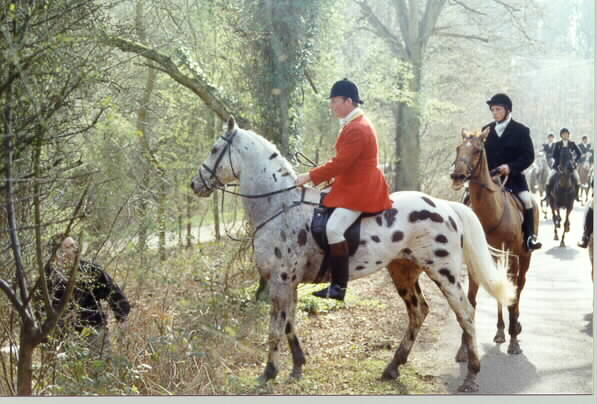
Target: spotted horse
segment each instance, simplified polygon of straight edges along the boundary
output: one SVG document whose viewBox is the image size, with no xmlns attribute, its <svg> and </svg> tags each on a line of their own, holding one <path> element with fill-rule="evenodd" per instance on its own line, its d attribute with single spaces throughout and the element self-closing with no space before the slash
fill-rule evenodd
<svg viewBox="0 0 597 404">
<path fill-rule="evenodd" d="M 474 322 L 474 309 L 466 297 L 459 281 L 465 262 L 471 276 L 502 304 L 509 304 L 514 296 L 514 288 L 508 279 L 501 258 L 494 262 L 485 239 L 482 226 L 472 210 L 462 204 L 434 198 L 419 192 L 406 191 L 392 194 L 393 207 L 375 216 L 362 219 L 359 247 L 350 259 L 349 270 L 351 280 L 369 275 L 383 268 L 387 268 L 397 290 L 407 308 L 409 320 L 408 327 L 393 358 L 382 373 L 382 381 L 399 378 L 399 366 L 405 363 L 429 309 L 417 279 L 422 271 L 435 282 L 447 300 L 461 327 L 468 350 L 468 372 L 458 391 L 469 392 L 478 391 L 477 377 L 480 367 Z M 298 339 L 295 318 L 297 302 L 297 287 L 300 283 L 329 282 L 329 275 L 317 277 L 324 254 L 311 235 L 310 226 L 315 206 L 307 202 L 320 202 L 320 191 L 312 188 L 299 189 L 294 186 L 296 175 L 292 167 L 272 143 L 251 131 L 240 129 L 231 116 L 224 134 L 214 144 L 210 154 L 199 169 L 191 184 L 193 190 L 199 197 L 207 197 L 216 189 L 223 189 L 223 185 L 237 180 L 247 218 L 254 230 L 253 239 L 256 263 L 261 276 L 269 282 L 271 309 L 267 362 L 260 380 L 265 382 L 276 377 L 279 370 L 280 343 L 285 336 L 289 345 L 293 366 L 291 378 L 302 378 L 305 356 Z"/>
</svg>

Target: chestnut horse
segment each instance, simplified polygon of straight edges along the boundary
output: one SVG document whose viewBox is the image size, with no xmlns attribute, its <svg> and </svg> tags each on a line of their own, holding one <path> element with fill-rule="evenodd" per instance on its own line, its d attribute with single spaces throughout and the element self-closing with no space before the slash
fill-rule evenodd
<svg viewBox="0 0 597 404">
<path fill-rule="evenodd" d="M 510 343 L 507 352 L 511 354 L 518 354 L 522 352 L 517 337 L 522 329 L 519 319 L 519 306 L 520 296 L 526 281 L 526 274 L 530 264 L 531 254 L 523 245 L 522 220 L 522 204 L 511 192 L 507 192 L 490 176 L 484 143 L 489 133 L 489 128 L 481 132 L 468 132 L 463 129 L 462 134 L 463 142 L 457 148 L 457 152 L 452 179 L 452 188 L 456 190 L 461 189 L 466 181 L 469 181 L 470 204 L 483 226 L 488 243 L 493 247 L 508 251 L 511 255 L 508 272 L 510 278 L 517 288 L 515 302 L 508 307 Z M 502 306 L 498 303 L 498 313 L 497 332 L 494 338 L 495 343 L 505 343 L 504 324 L 502 313 Z M 468 298 L 475 307 L 478 287 L 474 279 L 469 279 Z M 535 234 L 537 234 L 539 218 L 537 202 L 533 198 L 533 205 L 535 220 Z M 464 358 L 464 345 L 462 345 L 460 359 Z"/>
</svg>

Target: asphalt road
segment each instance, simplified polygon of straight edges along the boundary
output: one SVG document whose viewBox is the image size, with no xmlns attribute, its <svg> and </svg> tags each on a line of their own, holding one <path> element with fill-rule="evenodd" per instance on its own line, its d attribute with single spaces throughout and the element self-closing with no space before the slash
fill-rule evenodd
<svg viewBox="0 0 597 404">
<path fill-rule="evenodd" d="M 510 356 L 507 352 L 509 336 L 504 344 L 497 344 L 492 341 L 496 331 L 497 313 L 495 300 L 481 289 L 479 293 L 476 319 L 477 339 L 481 362 L 481 371 L 478 378 L 479 394 L 592 394 L 594 387 L 593 364 L 595 360 L 594 338 L 594 286 L 591 280 L 591 266 L 587 250 L 576 246 L 582 234 L 585 207 L 578 205 L 571 214 L 571 230 L 566 237 L 567 247 L 561 248 L 558 241 L 553 241 L 553 227 L 550 215 L 540 223 L 539 238 L 544 247 L 534 253 L 520 304 L 520 319 L 523 329 L 519 337 L 523 354 Z M 445 324 L 438 345 L 443 348 L 437 351 L 437 364 L 433 373 L 442 380 L 449 392 L 456 393 L 466 374 L 466 364 L 453 362 L 460 342 L 461 331 L 454 316 L 450 315 Z M 506 333 L 508 328 L 506 309 L 505 313 Z"/>
</svg>

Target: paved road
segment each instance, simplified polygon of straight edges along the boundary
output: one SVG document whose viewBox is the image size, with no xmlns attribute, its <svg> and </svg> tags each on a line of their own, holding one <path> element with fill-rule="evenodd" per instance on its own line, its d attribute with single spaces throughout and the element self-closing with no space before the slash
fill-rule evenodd
<svg viewBox="0 0 597 404">
<path fill-rule="evenodd" d="M 594 324 L 593 293 L 594 288 L 591 279 L 588 251 L 575 246 L 582 234 L 584 207 L 578 205 L 571 215 L 571 231 L 566 238 L 567 248 L 559 248 L 559 242 L 553 240 L 553 227 L 550 219 L 540 222 L 539 238 L 543 245 L 542 249 L 534 253 L 520 304 L 522 331 L 520 341 L 523 354 L 510 356 L 506 352 L 509 339 L 503 344 L 495 344 L 492 339 L 495 334 L 497 318 L 495 301 L 483 289 L 479 293 L 476 320 L 478 344 L 481 360 L 481 370 L 478 380 L 480 387 L 479 394 L 593 394 L 593 363 L 595 356 L 593 337 Z M 466 373 L 466 364 L 456 364 L 453 359 L 459 345 L 461 331 L 454 316 L 450 315 L 446 322 L 439 345 L 443 348 L 438 353 L 438 366 L 433 373 L 445 383 L 449 392 L 456 392 Z"/>
</svg>

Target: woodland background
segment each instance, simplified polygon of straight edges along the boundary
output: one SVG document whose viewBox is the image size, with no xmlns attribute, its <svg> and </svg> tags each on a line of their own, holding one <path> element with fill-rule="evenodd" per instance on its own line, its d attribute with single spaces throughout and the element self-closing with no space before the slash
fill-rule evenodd
<svg viewBox="0 0 597 404">
<path fill-rule="evenodd" d="M 5 0 L 0 3 L 0 323 L 0 395 L 191 394 L 398 394 L 442 391 L 407 367 L 399 384 L 383 384 L 375 380 L 398 337 L 389 338 L 383 331 L 368 343 L 380 344 L 374 354 L 355 340 L 337 345 L 327 326 L 348 316 L 361 320 L 348 329 L 365 332 L 367 323 L 384 311 L 383 292 L 375 291 L 379 299 L 354 299 L 350 308 L 301 297 L 304 332 L 311 346 L 311 377 L 289 386 L 282 381 L 259 387 L 254 380 L 264 364 L 268 303 L 254 300 L 258 276 L 252 265 L 250 243 L 230 240 L 225 231 L 243 223 L 240 201 L 235 197 L 198 199 L 188 186 L 231 113 L 241 124 L 270 139 L 301 172 L 293 154 L 298 150 L 320 163 L 331 157 L 339 123 L 329 113 L 327 95 L 333 82 L 346 77 L 356 82 L 379 137 L 381 161 L 393 190 L 417 189 L 438 197 L 457 200 L 462 196 L 450 190 L 448 176 L 462 128 L 479 128 L 492 119 L 484 101 L 497 92 L 507 92 L 514 101 L 513 116 L 530 127 L 536 148 L 563 126 L 570 129 L 574 141 L 585 135 L 594 138 L 594 87 L 595 13 L 593 0 L 175 0 Z M 53 329 L 61 313 L 38 309 L 46 303 L 31 296 L 50 254 L 46 243 L 51 235 L 66 231 L 85 242 L 84 256 L 99 261 L 123 288 L 134 306 L 127 324 L 111 326 L 116 347 L 113 362 L 89 359 L 74 337 L 69 349 L 56 351 L 52 342 L 41 342 Z M 348 373 L 356 377 L 343 379 L 324 363 L 341 355 Z M 398 321 L 391 327 L 399 333 L 402 326 Z"/>
</svg>

